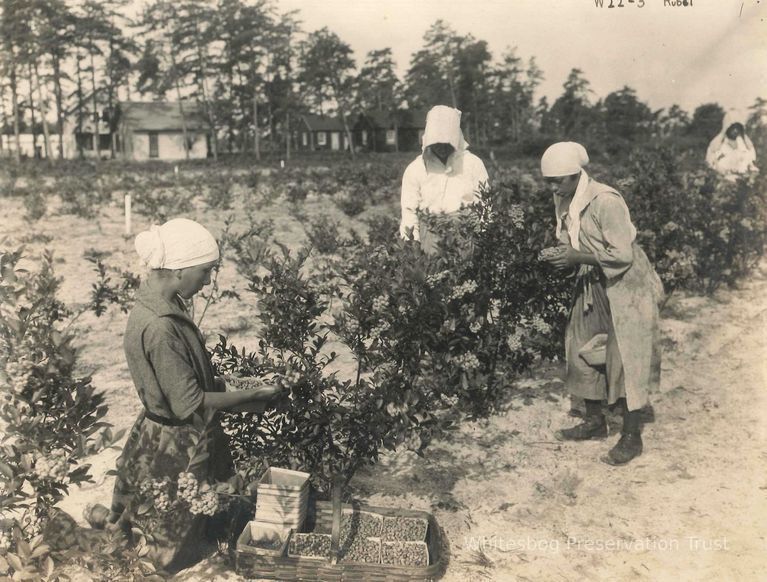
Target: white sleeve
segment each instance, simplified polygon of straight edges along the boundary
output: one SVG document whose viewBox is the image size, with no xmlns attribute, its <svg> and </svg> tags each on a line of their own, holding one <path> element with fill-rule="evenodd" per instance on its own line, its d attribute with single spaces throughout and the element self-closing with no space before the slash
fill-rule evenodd
<svg viewBox="0 0 767 582">
<path fill-rule="evenodd" d="M 476 177 L 477 175 L 477 184 L 484 184 L 489 185 L 489 178 L 488 173 L 484 164 L 481 159 L 477 158 Z"/>
<path fill-rule="evenodd" d="M 718 135 L 709 143 L 706 154 L 706 162 L 709 167 L 715 170 L 719 170 L 719 163 L 722 157 L 720 148 L 722 141 Z"/>
<path fill-rule="evenodd" d="M 472 180 L 475 185 L 474 200 L 475 202 L 479 201 L 479 190 L 482 185 L 489 185 L 489 177 L 484 164 L 480 158 L 476 156 L 473 156 L 472 161 Z"/>
<path fill-rule="evenodd" d="M 419 207 L 421 199 L 420 183 L 418 179 L 416 161 L 408 166 L 403 175 L 401 191 L 401 214 L 400 235 L 404 238 L 408 239 L 411 230 L 415 239 L 419 241 L 419 227 L 416 212 Z"/>
</svg>

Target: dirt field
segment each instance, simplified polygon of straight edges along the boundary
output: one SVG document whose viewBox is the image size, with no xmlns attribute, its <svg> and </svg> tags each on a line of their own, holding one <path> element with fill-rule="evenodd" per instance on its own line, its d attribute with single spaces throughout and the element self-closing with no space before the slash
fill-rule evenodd
<svg viewBox="0 0 767 582">
<path fill-rule="evenodd" d="M 352 481 L 357 498 L 379 505 L 431 510 L 449 538 L 451 553 L 445 581 L 496 580 L 764 580 L 767 569 L 767 311 L 767 279 L 761 272 L 735 290 L 724 291 L 712 298 L 675 295 L 666 307 L 662 324 L 664 357 L 661 391 L 653 397 L 656 421 L 644 427 L 645 454 L 625 468 L 608 467 L 597 459 L 617 440 L 617 431 L 605 442 L 562 444 L 553 440 L 553 430 L 571 422 L 558 366 L 546 368 L 519 382 L 520 391 L 505 412 L 484 422 L 470 423 L 449 440 L 432 443 L 424 459 L 408 453 L 389 455 L 373 469 Z M 83 255 L 89 248 L 109 252 L 106 263 L 136 271 L 131 239 L 124 237 L 121 209 L 116 200 L 96 221 L 57 215 L 52 204 L 49 215 L 30 227 L 24 220 L 20 202 L 6 199 L 0 234 L 15 243 L 36 233 L 53 237 L 49 243 L 30 242 L 30 253 L 47 247 L 55 250 L 57 274 L 63 278 L 61 298 L 72 305 L 85 302 L 95 275 Z M 93 374 L 95 385 L 108 394 L 109 420 L 118 428 L 129 428 L 140 407 L 125 366 L 121 340 L 127 316 L 112 308 L 102 319 L 86 313 L 77 322 L 82 372 Z M 229 301 L 212 306 L 202 326 L 212 340 L 222 331 L 237 345 L 255 345 L 253 322 L 256 309 L 241 286 L 242 280 L 229 262 L 222 271 L 221 286 L 241 290 L 244 302 L 236 305 Z M 109 502 L 113 479 L 105 477 L 119 451 L 107 450 L 91 459 L 95 484 L 73 491 L 60 506 L 78 519 L 86 502 Z M 240 580 L 218 556 L 176 577 L 185 580 Z M 280 204 L 263 211 L 275 218 L 277 238 L 292 245 L 301 241 L 302 229 Z M 226 213 L 209 213 L 201 204 L 195 217 L 217 231 Z M 133 232 L 149 223 L 138 216 Z M 308 212 L 324 203 L 307 201 Z"/>
</svg>

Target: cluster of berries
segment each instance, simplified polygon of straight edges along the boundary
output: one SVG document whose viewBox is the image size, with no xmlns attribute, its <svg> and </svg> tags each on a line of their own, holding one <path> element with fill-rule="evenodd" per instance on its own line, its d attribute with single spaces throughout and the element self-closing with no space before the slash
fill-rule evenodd
<svg viewBox="0 0 767 582">
<path fill-rule="evenodd" d="M 191 505 L 196 498 L 197 498 L 199 485 L 197 480 L 193 473 L 189 472 L 183 472 L 179 474 L 177 484 L 177 498 Z"/>
<path fill-rule="evenodd" d="M 10 529 L 2 529 L 0 532 L 0 551 L 6 551 L 10 549 L 12 542 L 12 537 Z M 1 570 L 0 573 L 4 573 Z"/>
<path fill-rule="evenodd" d="M 542 261 L 548 260 L 559 256 L 565 251 L 565 247 L 561 245 L 560 246 L 550 247 L 544 248 L 539 252 L 538 259 Z"/>
<path fill-rule="evenodd" d="M 152 499 L 153 504 L 156 510 L 161 513 L 165 513 L 170 510 L 172 504 L 169 491 L 170 485 L 170 478 L 165 477 L 161 480 L 157 479 L 146 479 L 141 483 L 140 488 L 141 494 Z"/>
<path fill-rule="evenodd" d="M 455 287 L 454 287 L 452 291 L 450 296 L 450 300 L 460 299 L 466 295 L 474 292 L 477 290 L 478 286 L 476 282 L 472 280 L 469 280 Z"/>
<path fill-rule="evenodd" d="M 26 389 L 31 378 L 34 368 L 34 364 L 27 359 L 22 358 L 17 361 L 10 361 L 5 364 L 5 371 L 9 380 L 9 386 L 11 393 L 20 394 Z"/>
<path fill-rule="evenodd" d="M 69 472 L 68 456 L 65 450 L 59 449 L 55 449 L 50 452 L 48 456 L 44 456 L 36 460 L 34 467 L 35 473 L 42 479 L 48 479 L 54 481 L 63 481 Z"/>
<path fill-rule="evenodd" d="M 549 333 L 551 330 L 551 326 L 546 322 L 543 319 L 540 315 L 536 314 L 533 318 L 532 325 L 533 328 L 540 333 L 545 334 Z"/>
<path fill-rule="evenodd" d="M 517 228 L 523 228 L 525 225 L 524 220 L 525 216 L 524 211 L 521 206 L 517 204 L 512 204 L 509 209 L 509 216 L 513 224 Z"/>
<path fill-rule="evenodd" d="M 382 311 L 388 307 L 389 301 L 387 296 L 382 295 L 376 297 L 373 301 L 372 307 L 374 312 Z"/>
<path fill-rule="evenodd" d="M 480 366 L 480 362 L 476 355 L 472 353 L 466 353 L 461 355 L 453 357 L 453 361 L 464 370 L 472 370 L 477 368 Z"/>
<path fill-rule="evenodd" d="M 433 275 L 429 275 L 426 279 L 426 282 L 431 286 L 438 284 L 445 280 L 449 275 L 449 271 L 442 271 Z"/>
<path fill-rule="evenodd" d="M 381 334 L 382 334 L 389 330 L 391 326 L 389 322 L 384 322 L 371 329 L 370 336 L 373 339 L 380 339 Z"/>
<path fill-rule="evenodd" d="M 516 333 L 511 335 L 507 338 L 507 345 L 512 352 L 519 351 L 522 347 L 522 338 L 520 334 Z"/>
<path fill-rule="evenodd" d="M 197 515 L 201 514 L 211 516 L 219 512 L 221 508 L 219 503 L 218 496 L 213 490 L 207 490 L 209 491 L 200 492 L 196 498 L 190 503 L 190 512 Z"/>
</svg>

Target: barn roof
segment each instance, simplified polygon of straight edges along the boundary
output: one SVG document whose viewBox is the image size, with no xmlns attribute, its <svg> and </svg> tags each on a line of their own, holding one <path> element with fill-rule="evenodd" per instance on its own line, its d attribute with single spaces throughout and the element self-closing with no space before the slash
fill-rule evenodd
<svg viewBox="0 0 767 582">
<path fill-rule="evenodd" d="M 329 117 L 312 114 L 302 114 L 301 117 L 308 128 L 313 131 L 344 131 L 343 123 L 340 118 Z"/>
<path fill-rule="evenodd" d="M 135 131 L 179 131 L 183 128 L 181 115 L 178 102 L 120 102 L 122 123 L 130 127 Z M 198 104 L 191 102 L 182 102 L 187 130 L 195 130 L 206 129 L 207 125 L 201 112 Z"/>
</svg>

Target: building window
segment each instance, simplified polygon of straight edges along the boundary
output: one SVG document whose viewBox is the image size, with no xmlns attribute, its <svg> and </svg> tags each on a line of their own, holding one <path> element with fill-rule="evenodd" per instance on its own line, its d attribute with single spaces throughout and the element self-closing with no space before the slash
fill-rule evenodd
<svg viewBox="0 0 767 582">
<path fill-rule="evenodd" d="M 159 151 L 158 134 L 155 132 L 151 132 L 148 134 L 149 140 L 149 158 L 159 158 Z"/>
<path fill-rule="evenodd" d="M 392 129 L 393 130 L 387 130 L 386 133 L 386 144 L 389 145 L 394 145 L 396 142 L 396 131 Z"/>
<path fill-rule="evenodd" d="M 326 132 L 318 132 L 317 135 L 317 143 L 319 146 L 323 146 L 327 145 L 327 136 Z"/>
<path fill-rule="evenodd" d="M 78 148 L 85 150 L 93 150 L 93 142 L 92 133 L 79 133 L 75 135 Z"/>
<path fill-rule="evenodd" d="M 306 132 L 302 132 L 302 146 L 304 147 L 308 147 L 308 133 Z"/>
<path fill-rule="evenodd" d="M 361 135 L 361 142 L 363 146 L 367 146 L 368 140 L 368 134 L 366 130 L 362 130 Z"/>
</svg>

